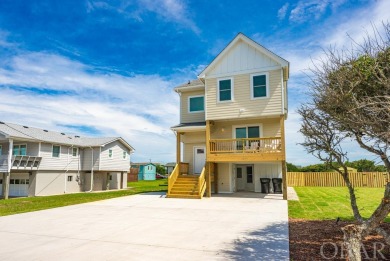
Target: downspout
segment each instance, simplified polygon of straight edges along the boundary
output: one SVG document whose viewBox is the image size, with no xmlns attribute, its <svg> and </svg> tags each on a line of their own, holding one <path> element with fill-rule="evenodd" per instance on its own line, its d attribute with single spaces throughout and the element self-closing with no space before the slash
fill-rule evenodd
<svg viewBox="0 0 390 261">
<path fill-rule="evenodd" d="M 66 173 L 68 172 L 69 168 L 69 148 L 68 146 L 67 159 L 67 164 L 65 173 L 64 177 L 65 183 L 64 194 L 68 193 L 67 192 L 67 177 Z"/>
<path fill-rule="evenodd" d="M 86 192 L 92 192 L 93 190 L 93 180 L 94 164 L 94 151 L 92 147 L 88 147 L 91 149 L 92 156 L 91 167 L 91 177 L 90 181 L 91 183 L 90 190 Z"/>
</svg>

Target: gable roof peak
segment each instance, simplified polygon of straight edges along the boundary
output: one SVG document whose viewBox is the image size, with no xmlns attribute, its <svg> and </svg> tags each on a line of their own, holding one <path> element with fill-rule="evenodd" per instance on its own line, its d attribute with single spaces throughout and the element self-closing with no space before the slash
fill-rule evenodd
<svg viewBox="0 0 390 261">
<path fill-rule="evenodd" d="M 289 67 L 289 62 L 283 58 L 279 56 L 252 39 L 247 36 L 243 33 L 242 32 L 238 32 L 237 34 L 220 53 L 213 59 L 211 63 L 207 66 L 203 70 L 198 76 L 198 78 L 204 78 L 208 72 L 212 70 L 214 66 L 215 65 L 221 60 L 238 41 L 243 41 L 260 52 L 269 57 L 278 63 L 283 67 L 287 68 L 288 71 Z"/>
</svg>

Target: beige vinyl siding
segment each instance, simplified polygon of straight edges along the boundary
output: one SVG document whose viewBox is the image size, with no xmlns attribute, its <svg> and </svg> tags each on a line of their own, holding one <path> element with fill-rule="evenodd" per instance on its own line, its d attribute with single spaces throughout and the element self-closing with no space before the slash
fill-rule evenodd
<svg viewBox="0 0 390 261">
<path fill-rule="evenodd" d="M 95 171 L 99 170 L 99 165 L 100 147 L 97 147 L 93 148 L 93 151 L 91 148 L 84 148 L 79 151 L 81 151 L 82 163 L 82 170 L 91 170 L 92 162 L 92 155 L 93 157 L 93 162 L 94 162 L 93 166 Z"/>
<path fill-rule="evenodd" d="M 268 118 L 266 119 L 261 119 L 229 121 L 215 121 L 213 126 L 211 128 L 211 139 L 229 139 L 234 138 L 234 132 L 233 130 L 234 126 L 251 126 L 261 125 L 261 130 L 260 135 L 263 137 L 280 137 L 281 133 L 280 128 L 280 118 Z"/>
<path fill-rule="evenodd" d="M 130 168 L 130 166 L 129 149 L 124 146 L 121 142 L 117 141 L 115 141 L 103 147 L 102 146 L 100 157 L 100 170 L 103 171 L 123 171 L 128 172 Z M 113 152 L 113 157 L 109 159 L 109 152 L 110 148 Z M 123 159 L 123 151 L 126 151 L 128 154 L 126 159 Z"/>
<path fill-rule="evenodd" d="M 40 155 L 42 158 L 39 168 L 41 170 L 78 170 L 81 164 L 79 156 L 75 157 L 72 157 L 72 150 L 70 146 L 54 144 L 56 146 L 61 146 L 60 153 L 60 157 L 52 157 L 52 150 L 53 144 L 47 143 L 41 143 L 41 150 Z M 29 145 L 27 145 L 27 151 L 29 154 Z M 35 143 L 36 146 L 39 146 L 38 143 Z"/>
<path fill-rule="evenodd" d="M 180 121 L 181 123 L 200 122 L 205 121 L 205 112 L 198 112 L 190 113 L 189 110 L 189 97 L 192 96 L 196 96 L 205 95 L 204 90 L 199 90 L 197 91 L 183 92 L 181 93 L 180 102 Z"/>
<path fill-rule="evenodd" d="M 206 136 L 205 131 L 200 131 L 202 132 L 191 132 L 185 133 L 181 135 L 181 141 L 184 143 L 205 143 Z"/>
<path fill-rule="evenodd" d="M 269 97 L 260 99 L 251 99 L 251 74 L 240 74 L 232 76 L 233 82 L 233 93 L 231 102 L 218 102 L 217 98 L 218 86 L 218 78 L 206 78 L 206 120 L 213 120 L 238 118 L 261 117 L 275 115 L 280 115 L 282 109 L 281 86 L 281 70 L 268 71 L 269 75 Z"/>
</svg>

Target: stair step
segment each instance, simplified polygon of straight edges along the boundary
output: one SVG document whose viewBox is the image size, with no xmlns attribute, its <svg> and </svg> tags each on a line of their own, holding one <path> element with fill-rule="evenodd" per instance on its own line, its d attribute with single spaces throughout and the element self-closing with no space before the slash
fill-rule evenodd
<svg viewBox="0 0 390 261">
<path fill-rule="evenodd" d="M 170 194 L 174 194 L 187 195 L 199 195 L 199 192 L 197 191 L 174 191 L 172 190 Z"/>
<path fill-rule="evenodd" d="M 198 195 L 191 195 L 175 194 L 168 194 L 167 197 L 170 198 L 180 198 L 195 199 L 199 199 L 202 198 Z"/>
</svg>

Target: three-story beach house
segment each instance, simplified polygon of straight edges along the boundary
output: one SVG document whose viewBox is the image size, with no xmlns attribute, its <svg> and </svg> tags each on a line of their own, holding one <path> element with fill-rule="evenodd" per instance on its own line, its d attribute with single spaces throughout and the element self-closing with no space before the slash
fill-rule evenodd
<svg viewBox="0 0 390 261">
<path fill-rule="evenodd" d="M 177 140 L 177 164 L 169 179 L 167 197 L 201 198 L 205 194 L 209 197 L 212 192 L 219 193 L 232 193 L 238 191 L 246 191 L 261 192 L 260 178 L 282 178 L 285 182 L 286 178 L 285 129 L 284 124 L 288 113 L 287 102 L 287 83 L 289 76 L 289 62 L 244 35 L 240 32 L 215 59 L 199 74 L 198 78 L 175 88 L 180 97 L 180 124 L 170 128 L 175 132 Z M 286 183 L 283 182 L 283 195 L 286 200 Z"/>
</svg>

